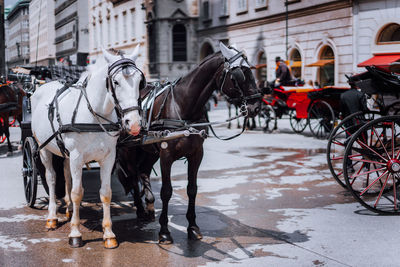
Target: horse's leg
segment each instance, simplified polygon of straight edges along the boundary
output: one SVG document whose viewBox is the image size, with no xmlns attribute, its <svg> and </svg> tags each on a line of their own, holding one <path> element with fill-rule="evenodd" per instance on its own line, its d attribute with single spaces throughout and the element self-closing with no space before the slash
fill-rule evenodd
<svg viewBox="0 0 400 267">
<path fill-rule="evenodd" d="M 188 237 L 189 239 L 196 240 L 202 239 L 202 235 L 199 228 L 196 223 L 195 202 L 196 197 L 197 193 L 197 176 L 199 167 L 203 157 L 203 149 L 202 144 L 193 156 L 188 157 L 188 178 L 187 193 L 189 200 L 188 209 L 186 215 L 189 224 L 187 229 Z"/>
<path fill-rule="evenodd" d="M 82 184 L 82 170 L 84 163 L 80 156 L 81 155 L 76 155 L 77 151 L 76 153 L 71 153 L 70 158 L 74 160 L 70 160 L 70 168 L 72 180 L 71 198 L 73 205 L 73 211 L 71 220 L 70 224 L 71 228 L 69 236 L 69 242 L 70 246 L 75 248 L 83 246 L 82 235 L 79 230 L 80 220 L 79 210 L 81 201 L 83 197 L 84 190 Z"/>
<path fill-rule="evenodd" d="M 133 193 L 132 193 L 134 200 L 134 204 L 136 208 L 136 214 L 138 219 L 142 219 L 142 220 L 146 219 L 146 213 L 144 208 L 143 203 L 141 196 L 141 193 L 139 187 L 139 176 L 129 176 L 131 177 L 127 179 L 131 179 L 133 182 Z"/>
<path fill-rule="evenodd" d="M 65 187 L 65 195 L 64 200 L 66 204 L 66 217 L 70 220 L 72 215 L 71 198 L 71 183 L 72 177 L 71 179 L 70 163 L 70 159 L 66 158 L 65 160 L 64 158 L 64 167 Z"/>
<path fill-rule="evenodd" d="M 154 220 L 155 219 L 155 215 L 154 204 L 155 200 L 154 196 L 152 192 L 150 180 L 150 176 L 144 173 L 142 174 L 141 174 L 140 178 L 142 181 L 144 187 L 144 191 L 146 206 L 146 218 L 150 220 Z"/>
<path fill-rule="evenodd" d="M 53 230 L 57 228 L 58 219 L 57 216 L 57 212 L 56 195 L 55 191 L 56 179 L 56 173 L 53 167 L 52 160 L 53 156 L 50 152 L 45 149 L 41 149 L 40 154 L 41 160 L 44 166 L 46 171 L 45 172 L 46 180 L 49 190 L 49 199 L 48 214 L 46 224 L 46 228 L 50 230 Z"/>
<path fill-rule="evenodd" d="M 160 160 L 161 165 L 162 179 L 162 185 L 160 195 L 162 202 L 162 210 L 159 221 L 161 227 L 159 234 L 159 244 L 170 244 L 174 242 L 168 229 L 168 203 L 171 198 L 173 190 L 172 188 L 170 176 L 171 172 L 172 161 L 166 157 L 161 157 L 161 162 Z"/>
<path fill-rule="evenodd" d="M 241 128 L 240 121 L 240 120 L 241 119 L 237 118 L 237 127 L 238 129 Z M 239 112 L 238 113 L 238 109 L 235 105 L 235 112 L 236 116 L 238 116 Z"/>
<path fill-rule="evenodd" d="M 103 223 L 102 221 L 103 233 L 104 247 L 110 249 L 118 247 L 118 243 L 114 233 L 112 231 L 112 224 L 110 210 L 110 205 L 112 196 L 111 185 L 111 175 L 114 163 L 115 157 L 115 152 L 111 153 L 99 163 L 100 165 L 100 174 L 101 180 L 100 197 L 103 204 Z"/>
</svg>

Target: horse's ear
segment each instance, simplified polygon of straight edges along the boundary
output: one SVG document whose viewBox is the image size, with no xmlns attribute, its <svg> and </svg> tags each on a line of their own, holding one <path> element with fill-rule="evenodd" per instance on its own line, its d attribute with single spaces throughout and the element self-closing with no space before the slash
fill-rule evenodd
<svg viewBox="0 0 400 267">
<path fill-rule="evenodd" d="M 106 58 L 107 63 L 111 63 L 116 61 L 118 58 L 118 56 L 115 56 L 108 52 L 106 49 L 102 48 L 102 50 L 105 60 Z"/>
<path fill-rule="evenodd" d="M 231 58 L 237 54 L 238 53 L 234 51 L 225 46 L 221 41 L 219 44 L 221 52 L 226 59 L 230 59 Z"/>
<path fill-rule="evenodd" d="M 138 59 L 139 53 L 140 44 L 138 44 L 135 48 L 132 54 L 127 57 L 133 61 L 136 61 L 137 57 Z"/>
</svg>

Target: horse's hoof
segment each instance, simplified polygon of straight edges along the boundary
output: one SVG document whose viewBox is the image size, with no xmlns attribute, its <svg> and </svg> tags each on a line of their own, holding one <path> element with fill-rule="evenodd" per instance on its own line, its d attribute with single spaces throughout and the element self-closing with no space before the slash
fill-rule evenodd
<svg viewBox="0 0 400 267">
<path fill-rule="evenodd" d="M 118 245 L 119 245 L 117 240 L 115 239 L 117 238 L 106 238 L 104 241 L 104 247 L 108 249 L 113 249 L 118 247 Z"/>
<path fill-rule="evenodd" d="M 203 237 L 200 231 L 199 227 L 195 226 L 191 226 L 193 227 L 189 227 L 187 230 L 188 235 L 188 239 L 193 240 L 199 240 L 203 238 Z"/>
<path fill-rule="evenodd" d="M 171 233 L 161 234 L 160 232 L 159 237 L 159 244 L 168 245 L 168 244 L 172 244 L 173 242 L 173 240 L 170 234 Z"/>
<path fill-rule="evenodd" d="M 46 229 L 51 230 L 55 230 L 57 228 L 58 220 L 59 219 L 47 219 L 46 225 Z"/>
<path fill-rule="evenodd" d="M 83 244 L 82 237 L 69 237 L 69 245 L 73 248 L 78 248 L 83 246 Z"/>
<path fill-rule="evenodd" d="M 69 222 L 71 220 L 72 216 L 72 212 L 70 212 L 67 210 L 65 215 Z"/>
</svg>

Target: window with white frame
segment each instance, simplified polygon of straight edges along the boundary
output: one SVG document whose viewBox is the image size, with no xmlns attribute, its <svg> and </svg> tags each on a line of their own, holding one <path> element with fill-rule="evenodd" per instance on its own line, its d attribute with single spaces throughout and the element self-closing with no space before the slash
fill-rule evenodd
<svg viewBox="0 0 400 267">
<path fill-rule="evenodd" d="M 267 7 L 267 0 L 255 0 L 255 7 L 256 9 L 260 8 L 264 8 Z"/>
<path fill-rule="evenodd" d="M 387 44 L 400 43 L 400 25 L 396 23 L 392 23 L 388 25 L 379 33 L 379 34 L 377 42 L 379 44 Z"/>
<path fill-rule="evenodd" d="M 229 1 L 227 0 L 220 0 L 221 5 L 221 9 L 220 14 L 222 16 L 228 16 L 229 14 Z"/>
<path fill-rule="evenodd" d="M 125 10 L 122 14 L 123 16 L 123 39 L 125 43 L 128 38 L 128 33 L 127 26 L 128 28 L 127 21 L 127 14 Z"/>
<path fill-rule="evenodd" d="M 114 19 L 115 33 L 115 43 L 118 44 L 119 38 L 119 30 L 118 19 L 118 15 L 115 15 Z"/>
<path fill-rule="evenodd" d="M 247 0 L 237 0 L 237 13 L 242 13 L 247 11 Z"/>
</svg>

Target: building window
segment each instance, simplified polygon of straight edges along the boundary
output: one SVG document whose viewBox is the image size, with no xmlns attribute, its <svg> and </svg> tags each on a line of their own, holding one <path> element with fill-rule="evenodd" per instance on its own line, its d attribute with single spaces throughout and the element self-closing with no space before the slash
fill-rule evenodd
<svg viewBox="0 0 400 267">
<path fill-rule="evenodd" d="M 290 64 L 291 72 L 293 77 L 296 78 L 300 79 L 302 75 L 301 71 L 302 67 L 302 61 L 300 53 L 298 49 L 293 49 L 290 55 Z"/>
<path fill-rule="evenodd" d="M 125 10 L 122 14 L 123 16 L 123 39 L 125 43 L 128 38 L 127 22 L 127 15 Z"/>
<path fill-rule="evenodd" d="M 335 83 L 334 78 L 335 71 L 334 64 L 334 53 L 331 47 L 330 46 L 326 46 L 321 49 L 320 58 L 321 65 L 319 68 L 319 83 L 321 87 L 332 85 Z"/>
<path fill-rule="evenodd" d="M 200 60 L 202 60 L 208 56 L 209 55 L 213 54 L 214 52 L 213 48 L 212 47 L 209 43 L 204 43 L 200 51 Z"/>
<path fill-rule="evenodd" d="M 173 28 L 173 61 L 186 61 L 187 59 L 187 55 L 186 48 L 187 50 L 186 43 L 186 29 L 184 25 L 182 24 L 175 24 Z"/>
<path fill-rule="evenodd" d="M 207 20 L 210 19 L 210 12 L 209 5 L 209 1 L 204 1 L 203 4 L 203 20 Z"/>
<path fill-rule="evenodd" d="M 266 9 L 267 7 L 267 0 L 255 0 L 255 6 L 256 10 L 262 9 Z"/>
<path fill-rule="evenodd" d="M 111 43 L 111 24 L 110 19 L 108 16 L 106 21 L 107 33 L 107 45 L 110 45 Z"/>
<path fill-rule="evenodd" d="M 398 43 L 400 43 L 400 25 L 396 23 L 392 23 L 388 25 L 380 32 L 377 42 L 379 44 Z"/>
<path fill-rule="evenodd" d="M 256 77 L 258 81 L 259 84 L 263 84 L 266 81 L 267 77 L 267 59 L 265 54 L 263 51 L 259 53 L 257 58 L 256 73 Z"/>
<path fill-rule="evenodd" d="M 228 16 L 229 16 L 229 11 L 228 0 L 222 0 L 220 1 L 221 3 L 221 10 L 220 15 L 221 17 Z"/>
<path fill-rule="evenodd" d="M 115 15 L 114 20 L 115 32 L 114 30 L 115 38 L 115 44 L 118 44 L 119 38 L 119 28 L 120 30 L 118 23 L 118 15 Z"/>
<path fill-rule="evenodd" d="M 237 0 L 237 13 L 243 13 L 247 12 L 247 0 Z"/>
</svg>

